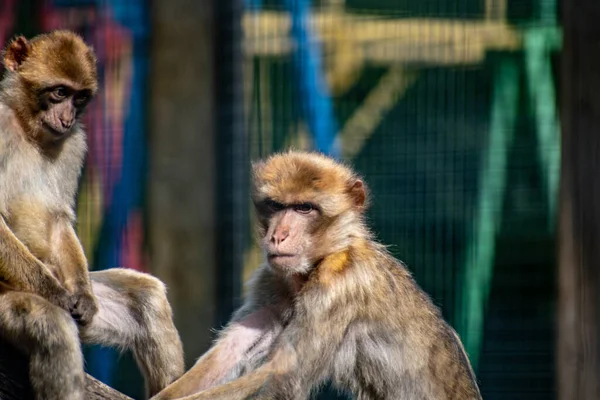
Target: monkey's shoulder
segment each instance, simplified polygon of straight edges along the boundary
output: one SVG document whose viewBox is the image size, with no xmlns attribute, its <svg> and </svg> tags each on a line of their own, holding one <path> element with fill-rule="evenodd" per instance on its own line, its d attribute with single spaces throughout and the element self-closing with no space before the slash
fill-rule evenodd
<svg viewBox="0 0 600 400">
<path fill-rule="evenodd" d="M 331 254 L 324 258 L 317 266 L 313 280 L 323 284 L 329 284 L 338 285 L 344 281 L 350 281 L 362 290 L 367 286 L 372 285 L 379 285 L 378 279 L 383 276 L 389 277 L 391 275 L 395 279 L 403 279 L 411 276 L 404 264 L 392 256 L 383 245 L 373 241 L 365 241 L 357 243 L 350 247 L 342 251 Z M 360 276 L 364 277 L 361 279 L 354 279 Z"/>
</svg>

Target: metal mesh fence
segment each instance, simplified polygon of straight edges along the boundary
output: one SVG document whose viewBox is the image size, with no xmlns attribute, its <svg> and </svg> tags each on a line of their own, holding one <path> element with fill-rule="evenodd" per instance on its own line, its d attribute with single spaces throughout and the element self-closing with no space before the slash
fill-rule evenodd
<svg viewBox="0 0 600 400">
<path fill-rule="evenodd" d="M 218 264 L 228 266 L 217 279 L 220 301 L 216 306 L 219 326 L 239 302 L 240 285 L 262 260 L 248 223 L 247 162 L 288 147 L 319 149 L 351 163 L 365 177 L 374 197 L 367 217 L 374 232 L 409 269 L 460 335 L 473 362 L 485 399 L 549 399 L 554 397 L 555 222 L 559 156 L 555 84 L 552 56 L 561 44 L 554 0 L 248 0 L 216 2 L 217 120 L 218 214 L 223 216 L 215 228 Z M 0 0 L 0 38 L 3 42 L 15 31 L 30 35 L 59 26 L 77 30 L 101 49 L 104 98 L 90 117 L 91 154 L 79 199 L 79 231 L 94 268 L 123 264 L 143 270 L 141 243 L 142 206 L 139 161 L 144 159 L 143 97 L 147 40 L 152 34 L 145 17 L 149 5 L 144 1 L 98 1 L 82 0 L 28 1 Z M 117 386 L 132 373 L 131 363 L 116 374 L 111 363 L 99 355 L 98 373 Z M 116 187 L 114 176 L 129 180 Z M 319 398 L 336 398 L 330 389 Z M 128 394 L 142 396 L 132 388 Z"/>
<path fill-rule="evenodd" d="M 352 163 L 368 182 L 374 197 L 368 218 L 379 239 L 409 266 L 419 284 L 431 295 L 463 339 L 476 370 L 485 399 L 545 399 L 554 397 L 553 341 L 554 321 L 555 216 L 559 149 L 552 55 L 559 43 L 553 1 L 440 1 L 334 0 L 315 2 L 303 9 L 295 2 L 278 1 L 248 2 L 244 17 L 245 101 L 251 158 L 257 158 L 287 147 L 317 148 Z M 257 248 L 249 245 L 246 277 L 260 261 Z M 314 77 L 302 70 L 320 67 Z M 331 393 L 320 397 L 335 398 Z"/>
</svg>

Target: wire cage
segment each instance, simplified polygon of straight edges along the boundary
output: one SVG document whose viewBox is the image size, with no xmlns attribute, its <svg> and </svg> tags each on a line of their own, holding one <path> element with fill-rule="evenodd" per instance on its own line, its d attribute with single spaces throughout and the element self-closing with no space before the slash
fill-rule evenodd
<svg viewBox="0 0 600 400">
<path fill-rule="evenodd" d="M 214 2 L 217 123 L 215 146 L 217 214 L 221 216 L 214 230 L 218 269 L 217 293 L 215 328 L 226 321 L 242 295 L 242 284 L 261 262 L 261 253 L 252 237 L 247 162 L 289 147 L 319 150 L 352 164 L 364 177 L 374 197 L 367 219 L 375 234 L 407 266 L 463 340 L 486 399 L 554 399 L 554 336 L 556 209 L 560 151 L 553 58 L 561 42 L 555 0 L 230 0 Z M 147 117 L 148 49 L 152 32 L 147 1 L 52 0 L 38 1 L 0 0 L 0 41 L 4 43 L 15 31 L 28 35 L 60 27 L 78 31 L 94 45 L 99 55 L 102 97 L 87 117 L 90 151 L 78 198 L 78 231 L 94 269 L 123 265 L 147 271 L 143 242 L 146 202 L 143 182 L 145 178 Z M 89 349 L 87 369 L 94 375 L 135 397 L 141 397 L 131 361 L 116 365 L 116 355 L 104 349 Z M 345 396 L 326 388 L 318 398 L 332 399 Z"/>
<path fill-rule="evenodd" d="M 370 185 L 374 200 L 367 217 L 379 239 L 406 263 L 418 282 L 441 308 L 445 318 L 457 329 L 475 367 L 484 399 L 545 399 L 554 397 L 554 321 L 555 219 L 559 164 L 559 130 L 557 118 L 553 55 L 560 45 L 554 1 L 411 1 L 361 0 L 308 2 L 304 1 L 249 1 L 243 18 L 245 105 L 251 158 L 258 158 L 291 146 L 323 151 L 353 164 Z M 249 245 L 245 276 L 255 268 L 261 258 L 255 245 Z M 321 398 L 335 398 L 331 392 Z"/>
</svg>

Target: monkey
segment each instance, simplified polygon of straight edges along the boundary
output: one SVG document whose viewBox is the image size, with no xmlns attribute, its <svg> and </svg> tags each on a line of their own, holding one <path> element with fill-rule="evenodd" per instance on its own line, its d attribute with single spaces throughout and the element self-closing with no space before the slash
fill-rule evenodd
<svg viewBox="0 0 600 400">
<path fill-rule="evenodd" d="M 173 313 L 167 298 L 165 285 L 157 278 L 149 274 L 121 268 L 89 272 L 86 256 L 74 229 L 76 221 L 75 204 L 78 182 L 87 150 L 86 135 L 81 119 L 87 106 L 98 91 L 97 62 L 94 50 L 72 31 L 58 30 L 28 39 L 20 35 L 10 41 L 2 53 L 5 74 L 0 83 L 0 336 L 29 357 L 29 379 L 36 399 L 80 400 L 84 398 L 84 367 L 81 343 L 109 345 L 124 350 L 131 350 L 144 377 L 146 394 L 151 397 L 184 373 L 182 342 L 173 322 Z"/>
<path fill-rule="evenodd" d="M 213 345 L 188 372 L 155 396 L 153 400 L 176 399 L 196 400 L 273 399 L 305 399 L 327 379 L 339 390 L 351 394 L 358 400 L 384 399 L 471 400 L 481 398 L 476 378 L 459 337 L 427 295 L 417 284 L 405 265 L 392 256 L 384 245 L 377 242 L 366 223 L 365 213 L 370 201 L 368 189 L 362 178 L 348 166 L 318 152 L 289 150 L 252 163 L 252 200 L 256 214 L 258 239 L 265 254 L 266 263 L 257 269 L 250 280 L 245 302 L 234 314 Z"/>
</svg>

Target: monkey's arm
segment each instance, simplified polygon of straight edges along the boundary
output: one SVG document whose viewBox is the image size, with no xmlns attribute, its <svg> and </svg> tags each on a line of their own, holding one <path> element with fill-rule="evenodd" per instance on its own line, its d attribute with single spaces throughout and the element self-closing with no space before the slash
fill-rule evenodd
<svg viewBox="0 0 600 400">
<path fill-rule="evenodd" d="M 70 311 L 72 315 L 77 321 L 83 325 L 89 323 L 97 311 L 97 305 L 94 297 L 92 293 L 92 288 L 89 276 L 88 265 L 83 248 L 68 217 L 65 215 L 59 217 L 52 230 L 52 263 L 58 267 L 63 278 L 63 285 L 73 297 L 73 304 Z"/>
<path fill-rule="evenodd" d="M 91 291 L 91 284 L 89 276 L 88 265 L 83 248 L 69 219 L 65 216 L 61 216 L 52 228 L 52 263 L 58 266 L 64 278 L 63 284 L 66 289 L 74 293 L 84 290 Z"/>
<path fill-rule="evenodd" d="M 272 312 L 265 308 L 257 308 L 245 306 L 238 311 L 211 349 L 201 357 L 189 371 L 154 397 L 153 400 L 175 399 L 187 395 L 198 392 L 236 378 L 243 372 L 244 362 L 250 362 L 250 359 L 262 352 L 268 351 L 274 339 L 281 328 Z"/>
<path fill-rule="evenodd" d="M 53 275 L 49 269 L 31 253 L 28 249 L 13 233 L 2 216 L 0 216 L 0 289 L 2 283 L 15 290 L 35 293 L 43 297 L 62 308 L 68 310 L 70 306 L 69 295 L 67 291 Z"/>
<path fill-rule="evenodd" d="M 311 389 L 326 377 L 326 373 L 334 358 L 335 352 L 342 340 L 345 332 L 353 317 L 353 313 L 345 311 L 336 300 L 321 294 L 318 298 L 319 303 L 312 304 L 308 302 L 295 313 L 296 317 L 286 327 L 276 341 L 274 351 L 270 360 L 258 369 L 233 381 L 181 399 L 182 400 L 202 400 L 206 399 L 223 400 L 240 400 L 249 398 L 256 399 L 272 399 L 276 398 L 303 399 L 309 395 Z"/>
</svg>

